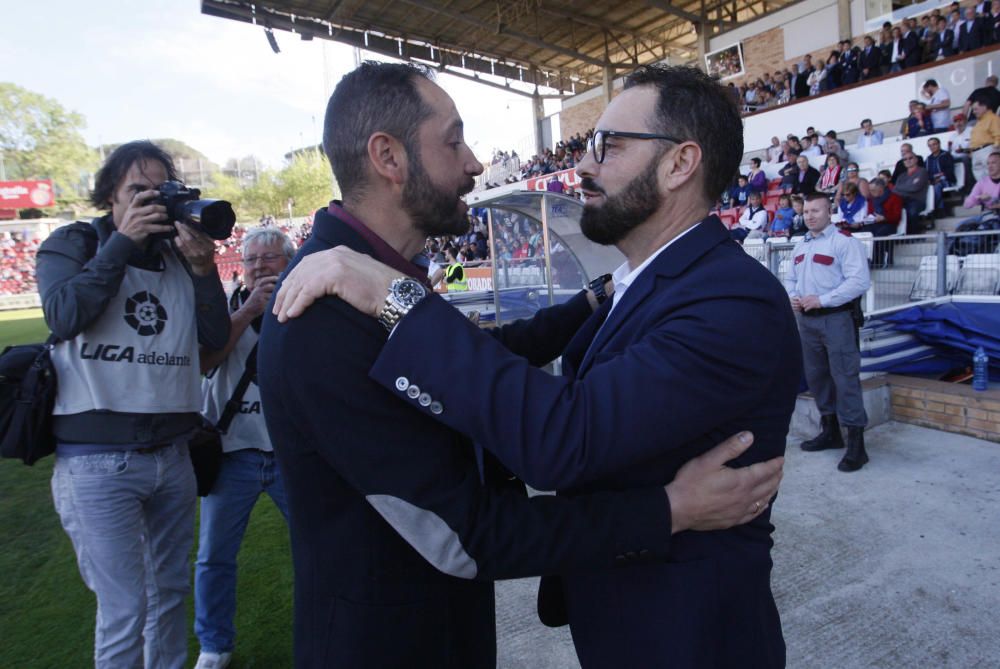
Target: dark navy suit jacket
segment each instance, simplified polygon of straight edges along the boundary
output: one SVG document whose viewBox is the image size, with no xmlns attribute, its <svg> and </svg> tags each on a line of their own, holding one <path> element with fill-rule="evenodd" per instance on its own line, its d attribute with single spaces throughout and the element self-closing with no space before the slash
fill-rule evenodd
<svg viewBox="0 0 1000 669">
<path fill-rule="evenodd" d="M 378 668 L 493 669 L 496 664 L 493 580 L 564 571 L 614 569 L 620 555 L 642 553 L 648 560 L 667 555 L 670 541 L 670 507 L 660 483 L 619 493 L 601 492 L 575 499 L 541 496 L 529 499 L 489 453 L 478 462 L 471 441 L 423 413 L 424 394 L 415 381 L 404 386 L 396 375 L 389 391 L 371 380 L 368 374 L 388 336 L 380 324 L 336 298 L 324 298 L 288 324 L 279 324 L 267 310 L 259 344 L 259 379 L 265 418 L 287 492 L 295 579 L 295 665 L 301 668 Z M 557 357 L 591 311 L 582 292 L 565 305 L 542 311 L 531 321 L 503 328 L 489 339 L 540 364 Z M 294 259 L 341 244 L 371 255 L 371 247 L 352 229 L 323 210 L 316 213 L 313 235 Z M 422 358 L 432 364 L 450 358 L 449 327 L 474 327 L 462 316 L 457 323 L 433 325 L 404 357 Z M 461 372 L 481 387 L 489 384 L 473 364 Z M 427 407 L 438 407 L 438 391 L 426 397 Z M 461 409 L 445 400 L 442 416 Z"/>
<path fill-rule="evenodd" d="M 569 496 L 669 483 L 683 464 L 739 430 L 753 430 L 756 442 L 735 464 L 744 465 L 782 454 L 801 372 L 799 337 L 787 295 L 774 276 L 733 242 L 719 220 L 711 216 L 658 255 L 637 278 L 608 317 L 610 300 L 583 326 L 564 352 L 562 377 L 548 376 L 470 327 L 459 328 L 461 317 L 437 296 L 422 301 L 398 325 L 370 374 L 387 389 L 399 375 L 406 375 L 452 408 L 436 419 L 476 440 L 534 488 L 559 490 Z M 620 569 L 589 573 L 560 571 L 559 582 L 544 578 L 539 614 L 552 619 L 565 606 L 582 667 L 761 668 L 783 667 L 785 654 L 779 618 L 770 589 L 772 526 L 767 512 L 750 524 L 724 531 L 675 534 L 669 557 L 650 561 L 626 552 Z M 436 328 L 456 329 L 443 360 L 411 354 L 429 346 L 429 334 Z M 481 375 L 463 374 L 474 367 Z"/>
</svg>

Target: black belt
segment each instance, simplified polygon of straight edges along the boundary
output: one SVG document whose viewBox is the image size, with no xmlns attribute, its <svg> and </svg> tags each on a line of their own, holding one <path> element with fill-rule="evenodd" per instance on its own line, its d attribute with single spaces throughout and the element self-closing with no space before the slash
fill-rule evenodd
<svg viewBox="0 0 1000 669">
<path fill-rule="evenodd" d="M 135 449 L 134 448 L 132 452 L 139 454 L 151 454 L 169 446 L 172 446 L 175 442 L 169 441 L 171 442 L 165 442 L 149 445 L 151 446 Z"/>
<path fill-rule="evenodd" d="M 809 311 L 803 310 L 802 313 L 805 316 L 822 316 L 840 312 L 851 311 L 852 307 L 852 303 L 849 302 L 845 304 L 837 307 L 822 308 L 810 310 Z"/>
</svg>

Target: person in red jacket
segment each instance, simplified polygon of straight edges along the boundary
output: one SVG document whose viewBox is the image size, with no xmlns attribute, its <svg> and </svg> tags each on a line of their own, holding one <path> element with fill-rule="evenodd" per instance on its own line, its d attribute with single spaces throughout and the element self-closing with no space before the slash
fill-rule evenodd
<svg viewBox="0 0 1000 669">
<path fill-rule="evenodd" d="M 865 224 L 859 231 L 870 232 L 877 237 L 888 236 L 895 233 L 899 224 L 903 207 L 902 198 L 887 188 L 884 179 L 876 178 L 869 183 L 870 196 L 868 200 L 868 216 Z"/>
</svg>

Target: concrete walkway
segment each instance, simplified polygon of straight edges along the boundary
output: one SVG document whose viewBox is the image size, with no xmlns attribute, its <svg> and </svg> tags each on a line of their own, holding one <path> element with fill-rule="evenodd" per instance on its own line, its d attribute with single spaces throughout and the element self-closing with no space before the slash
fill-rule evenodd
<svg viewBox="0 0 1000 669">
<path fill-rule="evenodd" d="M 790 669 L 917 668 L 1000 668 L 1000 444 L 890 422 L 866 433 L 871 461 L 860 473 L 842 474 L 835 469 L 843 451 L 806 454 L 798 449 L 798 437 L 789 441 L 785 478 L 774 510 L 775 536 L 773 587 L 782 616 Z M 568 629 L 544 629 L 534 614 L 536 578 L 497 584 L 499 668 L 569 669 L 578 667 Z"/>
</svg>

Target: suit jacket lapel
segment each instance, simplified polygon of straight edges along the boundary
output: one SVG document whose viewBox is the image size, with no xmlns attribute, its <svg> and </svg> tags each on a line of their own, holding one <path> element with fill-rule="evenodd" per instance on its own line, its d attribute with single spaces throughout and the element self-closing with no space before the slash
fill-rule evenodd
<svg viewBox="0 0 1000 669">
<path fill-rule="evenodd" d="M 612 300 L 608 299 L 588 318 L 573 337 L 563 353 L 563 375 L 571 378 L 575 377 L 577 370 L 588 348 L 601 326 L 605 321 L 612 306 Z"/>
<path fill-rule="evenodd" d="M 712 215 L 702 221 L 692 230 L 669 246 L 637 277 L 599 330 L 579 365 L 577 374 L 582 377 L 593 362 L 594 357 L 624 325 L 635 311 L 656 288 L 661 277 L 669 279 L 679 276 L 692 264 L 713 247 L 731 238 L 718 217 Z"/>
</svg>

